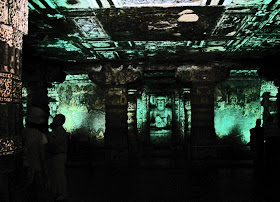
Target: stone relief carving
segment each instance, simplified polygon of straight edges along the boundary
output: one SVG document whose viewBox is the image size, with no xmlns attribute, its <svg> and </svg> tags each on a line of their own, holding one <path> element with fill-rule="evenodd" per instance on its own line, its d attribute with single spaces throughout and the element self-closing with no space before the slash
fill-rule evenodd
<svg viewBox="0 0 280 202">
<path fill-rule="evenodd" d="M 6 24 L 8 23 L 8 13 L 7 0 L 0 0 L 0 22 Z"/>
<path fill-rule="evenodd" d="M 4 137 L 0 138 L 0 156 L 3 155 L 13 154 L 14 153 L 18 150 L 22 148 L 21 137 L 19 136 L 15 136 L 13 137 Z"/>
<path fill-rule="evenodd" d="M 199 81 L 197 82 L 205 81 L 210 82 L 208 81 L 215 82 L 219 82 L 225 79 L 226 79 L 229 74 L 229 68 L 228 68 L 224 66 L 215 64 L 210 64 L 212 65 L 205 66 L 191 65 L 178 67 L 176 73 L 176 77 L 180 80 L 184 82 L 186 82 L 190 81 L 194 82 Z"/>
<path fill-rule="evenodd" d="M 28 30 L 28 0 L 9 0 L 9 14 L 10 19 L 9 19 L 11 26 L 23 34 L 27 34 Z"/>
<path fill-rule="evenodd" d="M 128 102 L 128 111 L 136 111 L 137 105 L 135 101 L 135 103 L 133 102 Z"/>
<path fill-rule="evenodd" d="M 125 105 L 127 104 L 126 89 L 125 87 L 118 87 L 116 88 L 109 88 L 107 93 L 106 96 L 106 105 Z"/>
<path fill-rule="evenodd" d="M 0 96 L 1 94 L 0 101 L 3 102 L 19 102 L 21 98 L 21 92 L 22 84 L 20 80 L 19 81 L 19 77 L 8 73 L 0 73 Z"/>
<path fill-rule="evenodd" d="M 94 83 L 101 84 L 106 84 L 123 85 L 134 82 L 141 78 L 142 78 L 142 68 L 138 66 L 128 65 L 119 65 L 115 67 L 111 67 L 113 66 L 108 64 L 109 65 L 101 65 L 97 67 L 92 68 L 88 71 L 89 77 Z"/>
<path fill-rule="evenodd" d="M 12 75 L 10 74 L 0 73 L 0 92 L 1 98 L 0 96 L 0 101 L 12 102 Z"/>
<path fill-rule="evenodd" d="M 104 67 L 106 67 L 106 73 L 105 71 L 106 79 L 106 84 L 114 84 L 118 85 L 122 84 L 126 84 L 126 75 L 124 69 L 123 71 L 124 67 L 125 66 L 121 65 L 115 68 L 109 66 L 109 65 Z"/>
<path fill-rule="evenodd" d="M 13 88 L 12 92 L 13 98 L 13 102 L 20 102 L 22 95 L 22 82 L 19 80 L 13 80 Z"/>
<path fill-rule="evenodd" d="M 6 42 L 9 46 L 13 46 L 20 49 L 22 48 L 22 40 L 23 34 L 27 34 L 28 30 L 28 1 L 26 0 L 15 0 L 17 1 L 9 0 L 1 0 L 0 3 L 0 22 L 4 24 L 0 24 L 0 40 Z"/>
<path fill-rule="evenodd" d="M 142 78 L 142 75 L 143 71 L 141 67 L 139 66 L 137 66 L 129 65 L 126 71 L 126 81 L 127 83 L 131 83 L 136 81 Z"/>
<path fill-rule="evenodd" d="M 22 49 L 22 40 L 23 34 L 19 32 L 17 32 L 10 26 L 6 26 L 8 25 L 1 24 L 0 27 L 0 40 L 5 42 L 10 46 L 12 47 L 13 46 L 19 49 Z"/>
</svg>

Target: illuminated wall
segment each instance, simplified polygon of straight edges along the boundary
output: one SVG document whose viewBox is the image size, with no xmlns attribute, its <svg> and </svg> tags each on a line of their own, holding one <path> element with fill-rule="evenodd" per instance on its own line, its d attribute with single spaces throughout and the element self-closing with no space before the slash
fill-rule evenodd
<svg viewBox="0 0 280 202">
<path fill-rule="evenodd" d="M 53 118 L 58 113 L 64 114 L 66 117 L 66 121 L 64 125 L 65 129 L 69 132 L 74 135 L 85 135 L 95 139 L 95 137 L 97 141 L 102 141 L 104 137 L 105 125 L 105 113 L 104 96 L 104 92 L 98 89 L 93 82 L 89 80 L 87 74 L 82 75 L 67 75 L 66 79 L 63 83 L 59 84 L 53 84 L 53 88 L 48 89 L 48 95 L 50 99 L 49 108 L 50 106 L 50 114 Z"/>
<path fill-rule="evenodd" d="M 257 70 L 232 70 L 228 79 L 224 82 L 220 83 L 216 86 L 215 95 L 215 126 L 216 134 L 221 137 L 234 133 L 239 132 L 241 136 L 244 143 L 248 142 L 250 138 L 250 134 L 249 130 L 255 126 L 256 119 L 263 119 L 263 108 L 261 105 L 261 97 L 264 92 L 269 92 L 273 97 L 277 89 L 272 82 L 263 81 L 259 78 L 257 74 Z"/>
</svg>

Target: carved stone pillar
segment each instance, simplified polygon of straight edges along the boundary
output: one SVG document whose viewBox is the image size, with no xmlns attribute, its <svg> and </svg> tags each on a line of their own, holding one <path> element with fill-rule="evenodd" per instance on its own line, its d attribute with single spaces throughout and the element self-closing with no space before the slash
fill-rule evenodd
<svg viewBox="0 0 280 202">
<path fill-rule="evenodd" d="M 279 87 L 278 88 L 277 101 L 276 100 L 277 110 L 277 116 L 278 128 L 280 128 L 280 118 L 279 114 L 280 108 L 280 96 L 279 92 L 280 84 L 280 71 L 279 71 L 277 66 L 274 65 L 277 64 L 277 61 L 270 60 L 272 61 L 266 61 L 265 65 L 259 69 L 258 68 L 258 73 L 259 77 L 265 80 L 270 81 L 274 81 L 275 86 Z M 271 105 L 268 100 L 267 103 L 263 103 L 266 104 L 268 108 Z M 266 113 L 265 111 L 264 113 Z"/>
<path fill-rule="evenodd" d="M 107 162 L 112 160 L 116 160 L 119 162 L 123 160 L 127 160 L 128 156 L 127 149 L 128 149 L 127 134 L 128 136 L 127 113 L 127 90 L 125 86 L 118 85 L 118 86 L 111 87 L 107 86 L 107 90 L 105 100 L 105 107 L 106 113 L 105 117 L 106 121 L 105 128 L 105 140 L 106 158 Z"/>
<path fill-rule="evenodd" d="M 214 82 L 193 82 L 192 88 L 191 107 L 191 117 L 192 121 L 191 124 L 192 142 L 197 146 L 203 146 L 213 144 L 215 139 L 214 120 Z"/>
<path fill-rule="evenodd" d="M 49 87 L 47 82 L 43 81 L 30 81 L 25 85 L 27 89 L 27 111 L 30 107 L 35 106 L 42 108 L 46 113 L 49 113 L 49 108 L 48 104 L 49 104 L 48 92 L 47 88 Z"/>
<path fill-rule="evenodd" d="M 48 108 L 49 100 L 47 94 L 48 94 L 47 87 L 48 89 L 49 85 L 47 81 L 48 75 L 47 77 L 48 72 L 52 71 L 48 71 L 46 65 L 38 61 L 39 62 L 30 63 L 25 65 L 25 68 L 22 77 L 23 75 L 23 84 L 25 88 L 26 86 L 27 92 L 27 109 L 33 106 L 34 106 L 42 108 L 47 114 L 49 111 L 49 106 Z"/>
<path fill-rule="evenodd" d="M 63 71 L 62 67 L 58 66 L 55 66 L 44 61 L 36 61 L 36 58 L 30 58 L 27 64 L 23 63 L 24 67 L 24 71 L 22 74 L 22 79 L 23 85 L 27 90 L 27 112 L 30 107 L 34 106 L 39 107 L 44 110 L 49 115 L 49 102 L 50 98 L 48 96 L 48 88 L 52 87 L 51 83 L 56 82 L 56 83 L 65 81 L 66 75 Z"/>
<path fill-rule="evenodd" d="M 127 119 L 128 125 L 128 141 L 129 159 L 129 163 L 133 165 L 137 162 L 138 158 L 139 146 L 138 132 L 137 127 L 137 120 L 136 116 L 137 106 L 137 89 L 135 88 L 129 88 L 128 91 L 128 108 L 127 112 L 128 120 Z"/>
<path fill-rule="evenodd" d="M 191 131 L 190 142 L 191 149 L 189 149 L 192 158 L 200 158 L 215 157 L 215 150 L 213 146 L 215 145 L 216 136 L 214 126 L 214 93 L 215 83 L 224 80 L 228 76 L 229 72 L 227 68 L 220 66 L 216 64 L 209 64 L 211 65 L 189 66 L 179 67 L 177 70 L 177 77 L 184 83 L 191 83 Z"/>
<path fill-rule="evenodd" d="M 184 141 L 183 145 L 184 149 L 187 153 L 188 157 L 190 157 L 190 151 L 189 153 L 190 146 L 190 142 L 191 124 L 191 99 L 190 88 L 185 88 L 182 90 L 182 94 L 184 101 L 184 111 L 185 115 L 184 128 Z"/>
<path fill-rule="evenodd" d="M 135 121 L 136 100 L 132 99 L 134 92 L 130 89 L 129 91 L 131 100 L 128 104 L 128 91 L 127 84 L 131 83 L 139 79 L 142 73 L 139 69 L 129 65 L 128 66 L 122 65 L 117 66 L 108 64 L 89 70 L 89 78 L 95 83 L 104 88 L 106 93 L 105 100 L 105 107 L 106 113 L 105 117 L 106 121 L 105 128 L 104 144 L 106 152 L 105 153 L 105 159 L 107 164 L 115 166 L 124 164 L 127 165 L 129 156 L 133 157 L 136 150 L 136 144 L 135 139 L 137 131 L 132 120 Z"/>
<path fill-rule="evenodd" d="M 22 43 L 23 34 L 27 34 L 28 12 L 28 1 L 26 0 L 17 1 L 5 0 L 1 0 L 0 3 L 0 112 L 1 116 L 0 121 L 0 201 L 9 201 L 9 195 L 7 192 L 8 188 L 7 188 L 9 179 L 8 177 L 8 173 L 13 171 L 13 165 L 9 163 L 17 152 L 21 147 L 21 142 L 20 133 L 22 126 L 21 88 L 22 85 L 21 80 L 21 71 Z"/>
<path fill-rule="evenodd" d="M 274 119 L 272 123 L 267 120 L 265 125 L 263 125 L 265 131 L 268 131 L 266 135 L 266 141 L 265 145 L 267 174 L 275 178 L 279 177 L 279 172 L 280 166 L 276 162 L 280 161 L 279 160 L 280 147 L 279 149 L 280 141 L 280 89 L 279 91 L 280 85 L 280 73 L 277 65 L 276 67 L 277 62 L 274 57 L 273 59 L 269 58 L 272 60 L 266 60 L 263 66 L 258 70 L 258 74 L 260 78 L 270 81 L 274 81 L 274 83 L 278 88 L 277 98 L 276 103 L 277 107 L 276 108 L 277 112 L 276 116 L 273 117 Z M 264 107 L 263 118 L 270 114 L 268 108 L 272 106 L 272 102 L 269 99 L 269 94 L 263 93 L 263 99 L 262 104 Z"/>
<path fill-rule="evenodd" d="M 279 84 L 280 79 L 280 77 L 278 82 L 276 82 L 277 87 L 278 86 L 277 101 L 276 100 L 277 106 L 277 114 L 278 124 L 278 128 L 280 128 L 280 82 Z"/>
</svg>

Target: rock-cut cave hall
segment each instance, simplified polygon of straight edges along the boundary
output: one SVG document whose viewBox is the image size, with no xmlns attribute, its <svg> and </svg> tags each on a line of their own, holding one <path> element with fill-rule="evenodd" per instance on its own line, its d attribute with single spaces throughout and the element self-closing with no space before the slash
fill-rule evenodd
<svg viewBox="0 0 280 202">
<path fill-rule="evenodd" d="M 256 127 L 256 120 L 260 119 L 265 132 L 265 154 L 273 150 L 273 156 L 266 155 L 264 161 L 264 179 L 268 178 L 269 173 L 278 173 L 280 168 L 274 169 L 274 163 L 279 160 L 280 137 L 279 102 L 280 10 L 280 0 L 80 0 L 0 0 L 0 200 L 2 194 L 4 202 L 12 199 L 11 188 L 12 177 L 22 153 L 22 142 L 21 131 L 25 127 L 27 111 L 33 106 L 40 107 L 49 114 L 49 125 L 56 114 L 63 114 L 67 118 L 63 126 L 70 135 L 67 164 L 69 185 L 74 201 L 102 201 L 118 192 L 113 201 L 151 201 L 174 201 L 178 196 L 191 201 L 223 201 L 227 200 L 239 201 L 245 199 L 254 201 L 257 194 L 255 188 L 255 166 L 254 155 L 249 147 L 250 137 L 250 129 Z M 233 187 L 241 181 L 240 190 L 247 193 L 238 197 Z M 181 184 L 183 187 L 169 190 L 168 183 Z M 126 191 L 121 189 L 123 179 L 130 179 L 125 186 Z M 87 187 L 83 193 L 78 187 L 80 182 Z M 204 176 L 207 182 L 199 182 L 199 176 Z M 273 183 L 264 181 L 262 186 L 267 187 Z M 108 186 L 106 179 L 110 181 L 112 187 L 108 190 Z M 213 185 L 213 189 L 205 188 L 206 184 Z M 174 177 L 175 182 L 170 182 L 170 175 Z M 91 174 L 96 171 L 105 175 Z M 89 169 L 90 171 L 77 171 L 80 169 Z M 263 194 L 264 200 L 270 195 Z"/>
</svg>

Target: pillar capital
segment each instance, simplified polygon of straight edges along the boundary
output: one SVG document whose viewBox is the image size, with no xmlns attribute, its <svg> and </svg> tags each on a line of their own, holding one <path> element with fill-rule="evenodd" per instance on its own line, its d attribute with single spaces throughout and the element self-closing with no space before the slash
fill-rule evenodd
<svg viewBox="0 0 280 202">
<path fill-rule="evenodd" d="M 183 83 L 187 83 L 191 84 L 191 134 L 190 136 L 191 142 L 192 158 L 202 158 L 215 157 L 216 153 L 211 145 L 215 144 L 216 136 L 214 126 L 214 91 L 216 83 L 220 82 L 224 80 L 229 76 L 230 70 L 229 66 L 224 65 L 217 63 L 213 63 L 209 64 L 187 65 L 181 66 L 177 68 L 176 74 L 176 78 Z"/>
<path fill-rule="evenodd" d="M 212 64 L 194 65 L 186 65 L 178 67 L 176 73 L 176 78 L 185 83 L 186 82 L 220 82 L 226 79 L 229 75 L 230 71 L 229 67 L 226 66 L 218 63 L 210 63 Z"/>
<path fill-rule="evenodd" d="M 121 65 L 114 64 L 116 65 L 110 64 L 103 64 L 105 65 L 100 65 L 93 67 L 92 68 L 88 70 L 89 78 L 95 83 L 102 85 L 124 85 L 134 83 L 142 79 L 142 69 L 140 66 L 136 65 L 128 64 L 130 65 L 119 64 Z"/>
</svg>

